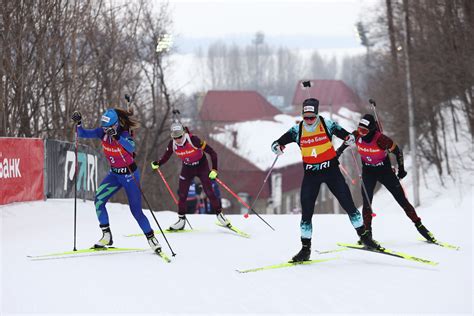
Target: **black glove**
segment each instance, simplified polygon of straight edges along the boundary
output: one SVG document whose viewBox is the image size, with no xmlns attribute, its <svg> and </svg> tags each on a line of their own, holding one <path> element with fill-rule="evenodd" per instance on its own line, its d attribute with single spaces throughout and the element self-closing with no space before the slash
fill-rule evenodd
<svg viewBox="0 0 474 316">
<path fill-rule="evenodd" d="M 82 116 L 80 112 L 78 111 L 74 111 L 71 117 L 72 121 L 73 121 L 78 125 L 80 125 L 81 124 Z"/>
<path fill-rule="evenodd" d="M 403 168 L 399 168 L 398 173 L 397 175 L 398 179 L 403 179 L 407 174 L 407 173 Z"/>
<path fill-rule="evenodd" d="M 112 127 L 108 128 L 107 127 L 106 131 L 105 131 L 108 136 L 112 137 L 117 135 L 117 133 L 116 129 L 115 129 Z M 115 138 L 117 138 L 116 136 Z"/>
</svg>

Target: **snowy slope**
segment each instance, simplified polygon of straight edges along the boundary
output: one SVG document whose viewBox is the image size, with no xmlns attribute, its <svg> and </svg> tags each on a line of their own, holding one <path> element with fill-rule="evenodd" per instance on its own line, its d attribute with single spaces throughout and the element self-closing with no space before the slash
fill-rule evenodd
<svg viewBox="0 0 474 316">
<path fill-rule="evenodd" d="M 31 262 L 26 255 L 72 250 L 73 229 L 73 200 L 50 200 L 46 202 L 19 203 L 1 207 L 1 315 L 20 313 L 97 313 L 195 313 L 208 314 L 240 313 L 287 313 L 472 313 L 472 184 L 463 187 L 435 188 L 436 196 L 417 211 L 439 239 L 462 247 L 460 252 L 417 241 L 418 234 L 401 210 L 394 207 L 378 212 L 374 225 L 375 236 L 387 247 L 440 262 L 439 266 L 435 267 L 381 255 L 352 250 L 323 255 L 313 252 L 312 259 L 340 256 L 338 260 L 313 265 L 243 274 L 238 274 L 234 269 L 243 269 L 284 262 L 299 250 L 299 215 L 274 215 L 265 217 L 277 230 L 272 231 L 254 216 L 246 220 L 241 215 L 229 216 L 234 224 L 252 235 L 251 240 L 238 237 L 214 225 L 215 217 L 203 215 L 189 216 L 189 220 L 198 232 L 166 235 L 177 255 L 169 265 L 150 252 L 111 255 Z M 313 248 L 320 250 L 336 248 L 335 243 L 356 241 L 356 235 L 345 215 L 318 215 L 313 218 L 314 225 Z M 109 210 L 116 247 L 148 247 L 143 237 L 123 237 L 124 234 L 136 233 L 140 230 L 125 205 L 110 204 Z M 78 249 L 90 246 L 100 235 L 92 202 L 78 202 Z M 175 221 L 176 215 L 171 212 L 158 212 L 156 216 L 163 227 Z M 377 205 L 389 206 L 394 204 L 392 199 L 375 196 Z M 457 198 L 462 190 L 464 199 Z"/>
<path fill-rule="evenodd" d="M 0 315 L 21 313 L 50 314 L 136 314 L 140 313 L 225 314 L 284 314 L 347 313 L 460 314 L 473 315 L 472 250 L 473 205 L 472 140 L 463 132 L 458 143 L 453 142 L 452 177 L 444 177 L 444 187 L 440 182 L 433 167 L 421 166 L 427 173 L 421 178 L 420 193 L 422 205 L 416 209 L 424 223 L 439 240 L 461 246 L 460 252 L 421 242 L 413 225 L 384 188 L 375 195 L 373 207 L 377 214 L 373 223 L 374 237 L 388 248 L 440 262 L 436 267 L 382 255 L 355 250 L 322 255 L 313 252 L 312 259 L 340 257 L 336 260 L 307 266 L 240 274 L 234 269 L 245 269 L 285 262 L 299 250 L 299 215 L 270 215 L 265 217 L 277 230 L 272 231 L 255 216 L 245 219 L 240 215 L 229 216 L 234 225 L 251 234 L 252 239 L 245 239 L 216 226 L 214 215 L 190 215 L 189 220 L 197 231 L 192 233 L 166 234 L 177 255 L 169 265 L 150 251 L 42 261 L 32 261 L 25 256 L 73 250 L 73 200 L 53 200 L 13 204 L 0 207 L 1 246 Z M 313 250 L 335 249 L 337 242 L 355 242 L 357 237 L 346 215 L 316 215 L 313 219 Z M 115 245 L 119 247 L 148 247 L 144 237 L 124 237 L 125 234 L 139 233 L 139 227 L 133 219 L 127 205 L 109 204 L 108 208 Z M 92 202 L 78 201 L 78 248 L 88 248 L 101 236 Z M 176 213 L 165 211 L 154 213 L 163 228 L 176 221 Z M 410 169 L 409 176 L 402 181 L 411 200 Z M 163 238 L 159 236 L 160 241 L 169 253 Z M 156 227 L 150 214 L 147 210 L 147 216 Z"/>
</svg>

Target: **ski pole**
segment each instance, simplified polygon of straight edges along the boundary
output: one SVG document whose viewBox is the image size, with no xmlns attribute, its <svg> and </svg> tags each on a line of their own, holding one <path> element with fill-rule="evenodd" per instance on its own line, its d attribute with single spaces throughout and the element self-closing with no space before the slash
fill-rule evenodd
<svg viewBox="0 0 474 316">
<path fill-rule="evenodd" d="M 73 251 L 77 251 L 76 244 L 77 228 L 76 230 L 77 224 L 77 185 L 78 165 L 78 128 L 76 123 L 75 130 L 75 164 L 74 185 L 74 244 Z"/>
<path fill-rule="evenodd" d="M 375 100 L 371 98 L 370 100 L 369 98 L 369 102 L 372 106 L 372 107 L 376 121 L 379 127 L 381 133 L 383 133 L 383 129 L 381 121 L 380 121 L 376 111 L 376 104 Z M 388 155 L 390 151 L 389 150 L 385 150 L 385 151 L 387 154 Z M 405 188 L 404 190 L 403 186 L 402 184 L 402 188 L 406 196 Z M 395 174 L 395 171 L 392 167 L 392 170 Z M 400 183 L 401 185 L 401 181 L 399 179 Z"/>
<path fill-rule="evenodd" d="M 341 162 L 340 165 L 341 169 L 346 176 L 347 177 L 351 180 L 352 185 L 355 185 L 356 182 L 354 178 L 352 178 L 348 172 L 342 164 Z"/>
<path fill-rule="evenodd" d="M 358 172 L 361 183 L 362 188 L 367 202 L 369 206 L 372 216 L 373 217 L 377 216 L 376 215 L 373 211 L 370 199 L 369 198 L 365 185 L 363 181 L 362 174 L 360 169 L 357 163 L 357 160 L 355 156 L 354 152 L 350 146 L 350 149 L 354 162 L 357 172 Z"/>
<path fill-rule="evenodd" d="M 255 205 L 256 201 L 257 201 L 259 196 L 263 189 L 265 184 L 266 183 L 268 178 L 272 171 L 278 159 L 279 155 L 277 155 L 274 160 L 274 161 L 271 166 L 269 171 L 267 174 L 261 187 L 250 208 L 251 210 Z M 243 217 L 248 218 L 249 214 L 249 212 L 243 215 L 245 216 Z"/>
<path fill-rule="evenodd" d="M 382 122 L 379 119 L 376 110 L 376 104 L 375 100 L 371 98 L 370 100 L 369 98 L 369 102 L 372 106 L 372 107 L 374 114 L 376 120 L 378 125 L 379 125 L 380 132 L 384 133 L 383 132 Z"/>
<path fill-rule="evenodd" d="M 130 111 L 131 102 L 131 98 L 129 94 L 125 94 L 124 97 L 127 102 L 127 111 Z"/>
<path fill-rule="evenodd" d="M 161 178 L 165 184 L 165 185 L 174 201 L 175 204 L 178 205 L 178 201 L 175 196 L 169 185 L 160 169 L 157 169 L 157 171 Z M 193 229 L 188 219 L 186 217 L 186 222 L 187 222 L 191 229 Z"/>
<path fill-rule="evenodd" d="M 221 185 L 232 195 L 244 206 L 248 209 L 255 213 L 259 218 L 273 230 L 276 230 L 267 222 L 253 209 L 235 193 L 224 183 L 218 178 L 216 178 L 216 181 Z"/>
<path fill-rule="evenodd" d="M 153 211 L 140 185 L 136 179 L 133 173 L 128 165 L 127 164 L 127 168 L 132 178 L 139 189 L 149 209 L 151 214 L 155 221 L 169 248 L 171 252 L 173 257 L 176 256 L 176 255 L 170 245 L 166 236 L 153 212 Z M 113 139 L 116 145 L 119 146 L 118 151 L 125 164 L 126 162 L 125 158 L 123 155 L 121 150 L 121 146 L 117 140 Z"/>
<path fill-rule="evenodd" d="M 159 174 L 163 181 L 170 194 L 173 199 L 175 204 L 178 205 L 178 202 L 174 194 L 169 185 L 164 177 L 163 172 L 162 174 L 161 170 L 157 169 L 158 174 Z"/>
<path fill-rule="evenodd" d="M 401 183 L 401 179 L 398 178 L 398 177 L 397 175 L 398 180 L 401 186 L 404 193 L 405 197 L 407 197 L 406 189 L 405 188 L 402 182 Z M 395 175 L 397 173 L 394 171 L 396 171 L 394 167 L 392 165 L 392 171 Z"/>
</svg>

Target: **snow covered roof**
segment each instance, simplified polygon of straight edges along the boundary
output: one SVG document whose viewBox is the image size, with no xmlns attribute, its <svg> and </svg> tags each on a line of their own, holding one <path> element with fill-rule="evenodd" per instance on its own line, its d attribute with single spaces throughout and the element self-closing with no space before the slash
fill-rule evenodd
<svg viewBox="0 0 474 316">
<path fill-rule="evenodd" d="M 271 144 L 300 120 L 301 116 L 293 116 L 282 114 L 274 116 L 273 120 L 261 120 L 241 122 L 226 125 L 210 135 L 213 140 L 221 144 L 237 155 L 247 160 L 261 170 L 268 170 L 271 166 L 275 158 L 275 154 L 271 150 Z M 281 156 L 274 167 L 279 168 L 302 162 L 299 148 L 296 144 L 289 144 L 285 150 L 285 154 Z M 333 120 L 338 122 L 341 126 L 350 131 L 356 127 L 356 123 L 359 118 L 359 114 L 346 109 L 342 108 L 338 114 L 333 116 Z M 326 118 L 330 117 L 329 113 L 322 111 L 321 115 Z"/>
</svg>

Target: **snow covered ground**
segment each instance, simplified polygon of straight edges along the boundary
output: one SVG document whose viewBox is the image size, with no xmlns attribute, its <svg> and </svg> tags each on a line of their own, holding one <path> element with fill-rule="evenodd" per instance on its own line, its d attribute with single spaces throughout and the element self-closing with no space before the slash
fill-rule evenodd
<svg viewBox="0 0 474 316">
<path fill-rule="evenodd" d="M 472 179 L 460 187 L 448 184 L 446 189 L 434 184 L 430 189 L 422 187 L 423 205 L 417 209 L 425 224 L 439 239 L 460 246 L 460 252 L 421 242 L 412 224 L 391 198 L 382 191 L 374 200 L 374 208 L 378 215 L 374 220 L 374 234 L 386 247 L 439 262 L 436 267 L 387 256 L 354 250 L 322 255 L 313 252 L 312 259 L 340 257 L 336 260 L 312 265 L 240 274 L 234 269 L 245 269 L 285 262 L 299 250 L 299 215 L 274 215 L 265 217 L 277 230 L 272 231 L 255 216 L 245 219 L 240 215 L 230 216 L 234 225 L 251 234 L 252 239 L 245 239 L 214 225 L 215 217 L 207 215 L 188 216 L 196 231 L 191 233 L 167 234 L 168 239 L 177 255 L 169 265 L 150 252 L 117 254 L 39 261 L 31 261 L 25 256 L 72 250 L 73 241 L 73 200 L 49 200 L 45 202 L 17 203 L 0 207 L 1 223 L 1 315 L 24 313 L 47 314 L 130 314 L 147 313 L 252 314 L 379 313 L 420 313 L 473 314 L 472 263 Z M 313 250 L 336 249 L 336 242 L 355 242 L 356 235 L 345 215 L 316 215 L 314 219 Z M 138 233 L 139 229 L 125 204 L 109 204 L 109 211 L 115 244 L 119 247 L 148 247 L 144 237 L 124 237 L 125 234 Z M 78 202 L 78 248 L 87 248 L 98 239 L 100 234 L 92 202 Z M 176 220 L 176 213 L 159 211 L 156 215 L 162 227 L 166 227 Z M 165 251 L 169 250 L 160 236 Z"/>
</svg>

